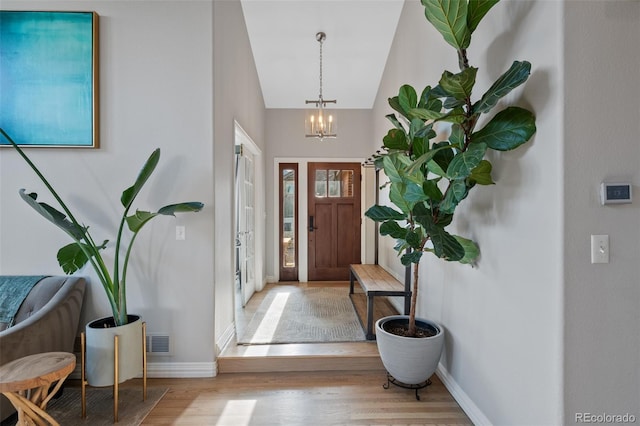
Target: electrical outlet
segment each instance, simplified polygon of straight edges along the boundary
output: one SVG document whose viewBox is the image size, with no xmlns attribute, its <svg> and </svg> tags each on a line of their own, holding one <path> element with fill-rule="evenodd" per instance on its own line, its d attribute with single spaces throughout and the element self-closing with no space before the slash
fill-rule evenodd
<svg viewBox="0 0 640 426">
<path fill-rule="evenodd" d="M 591 235 L 591 263 L 609 263 L 609 235 Z"/>
<path fill-rule="evenodd" d="M 185 240 L 186 238 L 186 231 L 185 226 L 176 226 L 176 240 Z"/>
</svg>

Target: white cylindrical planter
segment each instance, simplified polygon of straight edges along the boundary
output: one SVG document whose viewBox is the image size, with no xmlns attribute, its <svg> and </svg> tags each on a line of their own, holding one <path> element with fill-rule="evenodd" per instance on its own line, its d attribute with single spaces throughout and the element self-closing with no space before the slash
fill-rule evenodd
<svg viewBox="0 0 640 426">
<path fill-rule="evenodd" d="M 97 387 L 114 385 L 114 359 L 115 355 L 114 336 L 118 335 L 118 384 L 142 374 L 143 368 L 143 322 L 138 315 L 128 315 L 128 324 L 121 326 L 113 327 L 113 317 L 108 317 L 95 320 L 87 324 L 86 329 L 86 377 L 89 385 Z M 112 324 L 106 328 L 105 324 Z"/>
<path fill-rule="evenodd" d="M 407 324 L 409 316 L 403 315 L 383 317 L 376 322 L 376 340 L 381 359 L 387 372 L 397 380 L 405 384 L 414 385 L 426 382 L 436 370 L 441 356 L 444 342 L 444 329 L 438 324 L 427 319 L 416 318 L 416 324 L 427 324 L 439 331 L 434 337 L 418 338 L 399 336 L 385 331 L 383 327 L 384 323 L 395 320 L 402 320 Z"/>
</svg>

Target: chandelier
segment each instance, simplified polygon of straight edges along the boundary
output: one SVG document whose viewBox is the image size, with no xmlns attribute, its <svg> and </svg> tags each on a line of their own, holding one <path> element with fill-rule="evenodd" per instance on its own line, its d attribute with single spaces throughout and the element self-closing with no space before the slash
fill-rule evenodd
<svg viewBox="0 0 640 426">
<path fill-rule="evenodd" d="M 335 112 L 326 109 L 327 104 L 336 104 L 337 100 L 327 100 L 323 99 L 322 88 L 323 88 L 322 81 L 322 49 L 323 43 L 327 35 L 323 32 L 318 32 L 315 39 L 320 43 L 319 56 L 320 60 L 319 85 L 319 98 L 316 100 L 306 100 L 305 104 L 315 104 L 315 109 L 307 111 L 305 122 L 305 136 L 309 138 L 312 137 L 322 140 L 326 138 L 336 138 L 337 134 L 337 118 Z"/>
</svg>

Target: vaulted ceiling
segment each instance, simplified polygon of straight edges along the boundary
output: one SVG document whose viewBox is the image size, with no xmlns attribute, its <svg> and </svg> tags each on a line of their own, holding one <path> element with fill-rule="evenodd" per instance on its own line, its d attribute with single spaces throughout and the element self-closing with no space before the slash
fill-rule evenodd
<svg viewBox="0 0 640 426">
<path fill-rule="evenodd" d="M 250 41 L 265 102 L 266 108 L 306 108 L 305 101 L 319 98 L 319 43 L 316 39 L 316 33 L 322 31 L 327 34 L 323 46 L 323 99 L 337 99 L 336 108 L 368 109 L 372 108 L 397 26 L 404 0 L 241 0 Z"/>
</svg>

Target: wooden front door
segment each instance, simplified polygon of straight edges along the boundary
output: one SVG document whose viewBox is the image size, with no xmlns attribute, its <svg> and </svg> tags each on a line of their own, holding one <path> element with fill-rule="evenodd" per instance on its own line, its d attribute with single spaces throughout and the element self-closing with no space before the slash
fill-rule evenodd
<svg viewBox="0 0 640 426">
<path fill-rule="evenodd" d="M 309 281 L 326 280 L 349 280 L 349 264 L 360 262 L 361 226 L 360 193 L 361 183 L 361 167 L 359 163 L 309 163 L 308 190 L 308 240 L 309 244 L 308 257 L 308 277 Z"/>
</svg>

